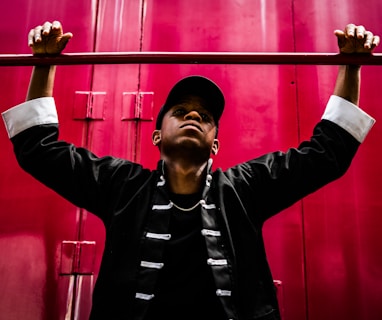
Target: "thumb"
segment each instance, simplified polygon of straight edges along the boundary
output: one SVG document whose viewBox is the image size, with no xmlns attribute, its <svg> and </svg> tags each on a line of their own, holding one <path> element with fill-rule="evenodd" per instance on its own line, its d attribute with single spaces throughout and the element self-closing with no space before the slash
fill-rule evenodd
<svg viewBox="0 0 382 320">
<path fill-rule="evenodd" d="M 74 35 L 70 32 L 66 33 L 62 35 L 60 40 L 59 42 L 60 50 L 62 51 L 66 46 L 69 41 L 73 36 Z"/>
<path fill-rule="evenodd" d="M 337 43 L 340 50 L 341 52 L 343 47 L 344 48 L 346 44 L 346 36 L 344 31 L 340 30 L 336 30 L 335 29 L 334 34 L 337 38 Z"/>
<path fill-rule="evenodd" d="M 341 30 L 338 29 L 334 31 L 334 36 L 335 34 L 338 38 L 342 38 L 345 37 L 345 32 Z"/>
<path fill-rule="evenodd" d="M 62 42 L 63 40 L 66 44 L 73 36 L 74 35 L 70 32 L 68 32 L 62 35 Z"/>
</svg>

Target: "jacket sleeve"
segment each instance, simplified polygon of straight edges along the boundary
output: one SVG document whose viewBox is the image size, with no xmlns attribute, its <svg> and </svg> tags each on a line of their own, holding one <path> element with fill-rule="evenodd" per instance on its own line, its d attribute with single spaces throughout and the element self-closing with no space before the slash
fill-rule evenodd
<svg viewBox="0 0 382 320">
<path fill-rule="evenodd" d="M 105 220 L 120 196 L 123 184 L 125 192 L 124 196 L 129 197 L 137 190 L 137 185 L 144 180 L 143 170 L 140 165 L 121 159 L 110 157 L 98 157 L 87 149 L 77 147 L 67 142 L 58 140 L 59 131 L 58 126 L 58 119 L 53 98 L 40 98 L 28 101 L 12 108 L 2 114 L 9 136 L 13 144 L 16 157 L 18 162 L 22 168 L 44 184 L 77 206 L 96 214 Z"/>
<path fill-rule="evenodd" d="M 310 139 L 301 143 L 297 148 L 291 148 L 284 152 L 278 151 L 266 154 L 231 169 L 226 172 L 229 178 L 235 185 L 242 197 L 243 202 L 247 204 L 248 211 L 253 212 L 255 217 L 259 218 L 261 223 L 271 216 L 288 207 L 304 197 L 343 175 L 349 167 L 361 142 L 365 139 L 375 120 L 355 105 L 337 96 L 331 96 L 321 120 L 315 127 Z"/>
</svg>

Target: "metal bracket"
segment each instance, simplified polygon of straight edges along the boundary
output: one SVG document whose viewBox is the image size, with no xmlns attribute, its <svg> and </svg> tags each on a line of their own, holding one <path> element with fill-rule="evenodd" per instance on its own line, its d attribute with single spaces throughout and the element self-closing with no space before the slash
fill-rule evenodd
<svg viewBox="0 0 382 320">
<path fill-rule="evenodd" d="M 94 272 L 95 250 L 96 241 L 68 241 L 64 240 L 61 244 L 61 262 L 60 275 L 92 275 Z"/>
<path fill-rule="evenodd" d="M 143 121 L 153 121 L 153 98 L 154 92 L 123 92 L 122 107 L 122 115 L 121 120 L 124 121 L 138 120 Z"/>
<path fill-rule="evenodd" d="M 106 92 L 81 91 L 76 91 L 75 94 L 73 114 L 73 118 L 77 120 L 91 119 L 92 120 L 104 120 L 104 111 L 106 103 Z"/>
</svg>

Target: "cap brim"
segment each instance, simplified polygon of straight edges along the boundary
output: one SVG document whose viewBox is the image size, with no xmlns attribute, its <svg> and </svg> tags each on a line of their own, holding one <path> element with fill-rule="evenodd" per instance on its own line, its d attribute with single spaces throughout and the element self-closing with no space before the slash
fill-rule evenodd
<svg viewBox="0 0 382 320">
<path fill-rule="evenodd" d="M 193 76 L 189 76 L 178 81 L 170 91 L 165 103 L 158 114 L 157 123 L 157 129 L 161 128 L 161 123 L 164 115 L 168 110 L 183 98 L 188 95 L 195 95 L 201 97 L 206 103 L 205 107 L 212 113 L 215 122 L 217 125 L 224 110 L 225 101 L 224 96 L 220 88 L 211 80 L 205 77 L 197 75 Z"/>
</svg>

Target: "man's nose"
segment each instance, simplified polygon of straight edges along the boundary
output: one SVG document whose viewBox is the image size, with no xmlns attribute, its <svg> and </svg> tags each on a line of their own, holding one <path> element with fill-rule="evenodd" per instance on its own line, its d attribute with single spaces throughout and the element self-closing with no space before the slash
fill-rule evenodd
<svg viewBox="0 0 382 320">
<path fill-rule="evenodd" d="M 202 118 L 201 117 L 199 113 L 197 111 L 193 110 L 189 112 L 185 115 L 185 119 L 188 120 L 195 120 L 200 122 Z"/>
</svg>

